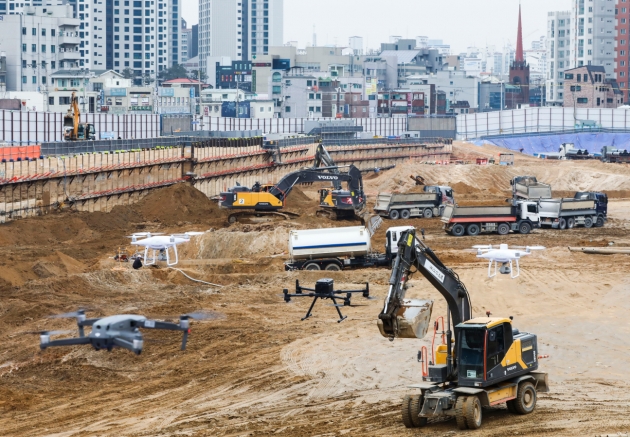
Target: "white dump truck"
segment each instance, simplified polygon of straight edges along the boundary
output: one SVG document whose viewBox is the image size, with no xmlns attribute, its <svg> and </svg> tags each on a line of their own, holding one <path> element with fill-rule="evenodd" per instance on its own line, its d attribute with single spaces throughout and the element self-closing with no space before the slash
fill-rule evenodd
<svg viewBox="0 0 630 437">
<path fill-rule="evenodd" d="M 453 192 L 452 188 L 447 186 L 425 186 L 423 193 L 398 194 L 388 193 L 379 193 L 373 211 L 383 217 L 394 220 L 401 219 L 408 219 L 414 217 L 419 217 L 430 218 L 440 216 L 444 209 L 445 205 L 454 203 Z"/>
<path fill-rule="evenodd" d="M 339 271 L 344 269 L 355 268 L 390 266 L 391 262 L 396 256 L 398 249 L 398 240 L 404 231 L 414 228 L 410 226 L 392 227 L 387 230 L 386 235 L 385 253 L 373 252 L 370 234 L 364 226 L 352 227 L 299 230 L 292 230 L 289 235 L 289 250 L 290 260 L 285 263 L 285 270 L 318 270 Z"/>
</svg>

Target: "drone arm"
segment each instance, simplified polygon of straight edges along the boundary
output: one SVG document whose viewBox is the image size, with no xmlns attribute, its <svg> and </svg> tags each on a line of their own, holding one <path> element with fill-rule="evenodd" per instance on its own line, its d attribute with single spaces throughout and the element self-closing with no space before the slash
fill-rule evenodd
<svg viewBox="0 0 630 437">
<path fill-rule="evenodd" d="M 101 320 L 97 318 L 93 319 L 78 320 L 77 323 L 80 337 L 84 337 L 85 336 L 84 331 L 84 327 L 87 326 L 91 326 L 99 320 Z"/>
<path fill-rule="evenodd" d="M 155 321 L 153 320 L 145 320 L 143 325 L 139 327 L 150 329 L 155 329 L 168 330 L 179 331 L 188 330 L 188 327 L 185 328 L 175 323 Z"/>
<path fill-rule="evenodd" d="M 50 341 L 50 340 L 46 341 L 42 339 L 40 343 L 40 349 L 44 350 L 50 347 L 66 346 L 77 345 L 81 345 L 90 344 L 91 340 L 89 337 L 81 337 L 77 338 L 62 339 Z"/>
</svg>

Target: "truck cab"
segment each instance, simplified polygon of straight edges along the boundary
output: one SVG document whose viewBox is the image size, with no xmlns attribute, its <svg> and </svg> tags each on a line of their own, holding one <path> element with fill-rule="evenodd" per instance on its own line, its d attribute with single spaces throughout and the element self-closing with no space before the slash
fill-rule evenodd
<svg viewBox="0 0 630 437">
<path fill-rule="evenodd" d="M 393 259 L 397 256 L 399 247 L 399 241 L 403 234 L 407 231 L 411 229 L 416 229 L 412 226 L 401 226 L 399 227 L 391 227 L 387 229 L 386 236 L 385 249 L 386 257 L 389 262 L 390 267 Z"/>
<path fill-rule="evenodd" d="M 591 200 L 595 201 L 596 208 L 597 214 L 597 220 L 595 224 L 598 227 L 602 227 L 607 219 L 607 213 L 608 199 L 606 194 L 602 192 L 576 192 L 574 199 L 583 200 Z"/>
<path fill-rule="evenodd" d="M 444 204 L 448 203 L 453 204 L 455 203 L 452 188 L 448 186 L 425 186 L 424 189 L 425 192 L 441 193 L 442 197 L 441 202 Z"/>
<path fill-rule="evenodd" d="M 534 224 L 538 225 L 534 227 L 540 227 L 540 217 L 538 203 L 536 202 L 518 202 L 515 207 L 516 209 L 518 219 L 522 220 L 526 220 Z"/>
</svg>

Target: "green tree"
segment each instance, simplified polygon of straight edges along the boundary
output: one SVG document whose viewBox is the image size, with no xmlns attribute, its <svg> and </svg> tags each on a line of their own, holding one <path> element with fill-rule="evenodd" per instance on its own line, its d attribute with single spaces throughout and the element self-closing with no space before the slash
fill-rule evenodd
<svg viewBox="0 0 630 437">
<path fill-rule="evenodd" d="M 207 76 L 205 73 L 205 72 L 198 70 L 193 70 L 189 76 L 188 77 L 193 80 L 198 80 L 205 83 Z"/>
<path fill-rule="evenodd" d="M 170 68 L 162 71 L 158 74 L 158 78 L 162 80 L 170 80 L 180 78 L 188 78 L 188 72 L 182 65 L 176 64 Z"/>
<path fill-rule="evenodd" d="M 123 70 L 122 71 L 121 73 L 125 79 L 132 79 L 134 76 L 133 70 L 132 70 L 128 67 Z"/>
</svg>

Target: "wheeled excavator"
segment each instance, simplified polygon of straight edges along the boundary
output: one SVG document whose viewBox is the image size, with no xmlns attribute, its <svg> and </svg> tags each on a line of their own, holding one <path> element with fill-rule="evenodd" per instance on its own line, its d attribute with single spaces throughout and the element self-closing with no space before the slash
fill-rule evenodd
<svg viewBox="0 0 630 437">
<path fill-rule="evenodd" d="M 251 189 L 238 185 L 220 194 L 220 207 L 237 211 L 229 215 L 228 220 L 231 224 L 243 218 L 259 217 L 267 215 L 288 219 L 299 215 L 286 211 L 279 211 L 284 208 L 286 199 L 295 185 L 307 183 L 338 183 L 347 182 L 347 197 L 343 198 L 343 202 L 351 205 L 353 213 L 359 217 L 372 236 L 382 223 L 380 217 L 372 214 L 367 211 L 362 178 L 360 170 L 353 165 L 350 165 L 347 173 L 334 173 L 339 167 L 323 167 L 299 170 L 285 175 L 276 185 L 263 185 L 256 183 Z M 333 169 L 333 173 L 328 171 Z"/>
<path fill-rule="evenodd" d="M 95 140 L 95 128 L 93 124 L 87 123 L 80 123 L 80 113 L 78 99 L 75 92 L 72 91 L 70 107 L 64 117 L 64 127 L 63 136 L 65 141 L 90 140 Z"/>
<path fill-rule="evenodd" d="M 511 413 L 525 415 L 534 411 L 538 392 L 548 392 L 547 374 L 538 370 L 538 350 L 537 335 L 514 329 L 512 318 L 490 317 L 473 317 L 470 294 L 456 273 L 444 265 L 433 251 L 417 237 L 415 229 L 409 229 L 399 239 L 399 252 L 393 264 L 389 290 L 378 323 L 381 334 L 392 341 L 396 338 L 423 338 L 428 331 L 433 302 L 404 298 L 412 274 L 419 271 L 447 301 L 446 332 L 442 321 L 442 343 L 429 357 L 425 346 L 418 354 L 418 361 L 422 362 L 422 382 L 408 386 L 417 392 L 404 397 L 402 408 L 402 421 L 407 428 L 426 426 L 428 418 L 455 416 L 459 429 L 478 429 L 482 423 L 482 408 L 505 403 Z M 434 326 L 434 339 L 439 327 L 439 319 Z"/>
</svg>

